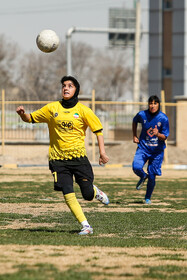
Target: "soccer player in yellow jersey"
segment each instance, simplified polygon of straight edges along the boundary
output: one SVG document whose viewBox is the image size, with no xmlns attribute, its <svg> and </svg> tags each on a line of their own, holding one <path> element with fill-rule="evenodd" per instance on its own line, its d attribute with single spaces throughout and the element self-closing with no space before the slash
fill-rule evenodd
<svg viewBox="0 0 187 280">
<path fill-rule="evenodd" d="M 99 164 L 106 164 L 109 159 L 105 151 L 103 136 L 102 131 L 103 130 L 102 125 L 98 117 L 94 114 L 92 110 L 78 101 L 78 96 L 80 89 L 79 83 L 73 76 L 65 76 L 61 79 L 62 89 L 62 100 L 50 103 L 40 109 L 29 114 L 25 112 L 24 106 L 19 106 L 16 111 L 24 122 L 41 123 L 47 123 L 48 125 L 50 139 L 49 154 L 49 166 L 54 178 L 54 189 L 58 191 L 62 191 L 66 203 L 78 221 L 82 225 L 82 229 L 79 233 L 79 235 L 93 234 L 93 229 L 89 224 L 75 195 L 73 184 L 73 175 L 80 188 L 83 198 L 90 201 L 96 198 L 105 205 L 109 205 L 109 200 L 106 194 L 97 188 L 93 183 L 94 177 L 92 167 L 87 157 L 84 140 L 87 127 L 89 126 L 92 132 L 96 134 L 100 153 Z"/>
</svg>

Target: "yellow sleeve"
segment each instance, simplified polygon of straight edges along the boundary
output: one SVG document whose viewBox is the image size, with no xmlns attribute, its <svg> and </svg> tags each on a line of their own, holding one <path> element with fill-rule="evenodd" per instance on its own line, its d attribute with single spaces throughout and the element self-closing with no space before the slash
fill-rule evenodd
<svg viewBox="0 0 187 280">
<path fill-rule="evenodd" d="M 86 123 L 90 128 L 92 132 L 97 133 L 101 133 L 101 131 L 103 128 L 99 118 L 96 116 L 90 108 L 86 107 L 84 110 L 84 120 Z"/>
<path fill-rule="evenodd" d="M 103 133 L 101 129 L 100 131 L 94 133 L 98 136 L 102 135 L 103 137 Z"/>
<path fill-rule="evenodd" d="M 30 113 L 30 116 L 29 123 L 32 123 L 32 118 Z"/>
<path fill-rule="evenodd" d="M 50 113 L 48 104 L 46 105 L 40 109 L 35 111 L 30 114 L 31 116 L 31 122 L 36 123 L 48 123 L 50 118 Z"/>
</svg>

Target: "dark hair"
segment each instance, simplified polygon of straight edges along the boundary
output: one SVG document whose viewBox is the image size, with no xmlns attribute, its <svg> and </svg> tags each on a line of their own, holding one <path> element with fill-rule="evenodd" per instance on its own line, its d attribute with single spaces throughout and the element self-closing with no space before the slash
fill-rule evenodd
<svg viewBox="0 0 187 280">
<path fill-rule="evenodd" d="M 158 96 L 154 95 L 153 95 L 151 96 L 150 96 L 148 100 L 148 104 L 152 103 L 153 101 L 159 104 L 159 107 L 157 112 L 160 111 L 160 100 Z"/>
<path fill-rule="evenodd" d="M 75 96 L 78 96 L 80 89 L 80 85 L 76 78 L 75 78 L 72 76 L 64 76 L 63 78 L 62 76 L 61 83 L 62 84 L 66 81 L 71 80 L 75 86 L 76 88 Z"/>
<path fill-rule="evenodd" d="M 160 106 L 160 99 L 157 97 L 159 96 L 153 95 L 149 97 L 148 102 L 148 103 L 152 103 L 154 100 L 157 104 L 158 102 Z"/>
</svg>

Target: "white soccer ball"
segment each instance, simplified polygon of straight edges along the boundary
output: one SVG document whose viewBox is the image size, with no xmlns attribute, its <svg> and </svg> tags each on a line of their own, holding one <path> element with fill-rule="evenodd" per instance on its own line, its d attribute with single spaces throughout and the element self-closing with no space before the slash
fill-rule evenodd
<svg viewBox="0 0 187 280">
<path fill-rule="evenodd" d="M 36 39 L 36 43 L 38 47 L 42 52 L 49 53 L 55 51 L 58 47 L 60 42 L 59 38 L 56 33 L 52 30 L 42 30 L 38 35 Z"/>
</svg>

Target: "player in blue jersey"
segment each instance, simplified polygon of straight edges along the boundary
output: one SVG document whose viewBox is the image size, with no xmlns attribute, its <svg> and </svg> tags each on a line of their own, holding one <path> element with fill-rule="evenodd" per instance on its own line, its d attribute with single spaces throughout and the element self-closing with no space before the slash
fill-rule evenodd
<svg viewBox="0 0 187 280">
<path fill-rule="evenodd" d="M 155 185 L 155 179 L 157 175 L 161 177 L 161 166 L 163 161 L 164 155 L 164 150 L 166 146 L 165 141 L 169 135 L 169 124 L 168 117 L 164 113 L 160 111 L 160 99 L 155 95 L 149 97 L 148 102 L 148 109 L 143 111 L 138 112 L 133 119 L 132 129 L 133 133 L 133 142 L 138 145 L 134 158 L 132 166 L 135 174 L 140 177 L 140 179 L 137 184 L 136 189 L 139 190 L 141 189 L 145 181 L 147 180 L 147 188 L 145 196 L 145 204 L 151 204 L 151 198 Z M 138 139 L 137 132 L 137 127 L 138 123 L 141 123 L 142 129 Z M 147 161 L 148 165 L 146 173 L 143 169 Z"/>
</svg>

